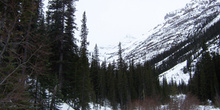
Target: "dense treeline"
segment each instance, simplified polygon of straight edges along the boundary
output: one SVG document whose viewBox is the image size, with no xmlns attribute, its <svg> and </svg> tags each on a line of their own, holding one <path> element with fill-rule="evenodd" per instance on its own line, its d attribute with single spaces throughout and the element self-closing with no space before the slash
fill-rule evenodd
<svg viewBox="0 0 220 110">
<path fill-rule="evenodd" d="M 88 45 L 87 37 L 89 32 L 88 31 L 86 14 L 84 11 L 80 32 L 80 46 L 76 45 L 78 41 L 74 33 L 76 32 L 74 0 L 50 0 L 48 6 L 48 10 L 45 17 L 42 6 L 42 0 L 1 0 L 0 3 L 0 105 L 1 109 L 32 109 L 39 110 L 48 109 L 52 110 L 59 109 L 60 104 L 65 103 L 77 110 L 81 109 L 86 110 L 90 109 L 88 104 L 93 102 L 97 110 L 100 105 L 111 105 L 114 110 L 119 107 L 123 109 L 131 109 L 129 105 L 135 102 L 142 101 L 149 99 L 153 99 L 158 103 L 162 104 L 169 101 L 169 95 L 173 94 L 190 92 L 196 95 L 203 101 L 210 99 L 214 101 L 220 93 L 219 88 L 220 81 L 219 64 L 219 55 L 213 54 L 213 56 L 209 56 L 210 54 L 203 52 L 201 61 L 197 62 L 195 76 L 192 78 L 188 87 L 184 84 L 178 85 L 173 82 L 168 85 L 165 78 L 161 84 L 158 79 L 159 73 L 181 61 L 185 58 L 181 59 L 174 56 L 170 60 L 160 67 L 156 69 L 152 66 L 152 62 L 157 62 L 186 44 L 189 40 L 174 47 L 171 50 L 160 55 L 151 61 L 142 63 L 138 63 L 134 60 L 127 62 L 122 56 L 122 48 L 120 42 L 118 46 L 118 59 L 112 62 L 102 61 L 99 60 L 99 53 L 98 46 L 96 45 L 90 62 L 87 49 Z M 219 21 L 198 38 L 196 36 L 193 40 L 194 42 L 190 44 L 185 48 L 173 54 L 178 56 L 189 51 L 193 44 L 201 42 L 200 37 L 205 38 L 201 41 L 206 41 L 211 39 L 215 36 L 219 34 Z M 173 63 L 169 63 L 174 60 L 178 62 Z M 208 91 L 203 88 L 210 88 Z M 203 65 L 210 65 L 205 67 Z M 167 67 L 161 67 L 165 65 Z"/>
<path fill-rule="evenodd" d="M 204 44 L 203 49 L 203 51 L 201 57 L 197 63 L 196 62 L 196 67 L 194 76 L 193 77 L 189 82 L 189 90 L 191 93 L 196 95 L 202 102 L 206 102 L 208 99 L 214 101 L 212 102 L 218 101 L 215 103 L 219 103 L 219 95 L 220 91 L 219 84 L 220 80 L 219 73 L 220 75 L 219 67 L 220 55 L 215 53 L 212 53 L 212 57 L 211 55 L 207 50 L 207 48 Z"/>
<path fill-rule="evenodd" d="M 115 62 L 109 63 L 107 66 L 105 61 L 100 66 L 100 63 L 98 57 L 98 51 L 97 46 L 95 47 L 90 70 L 91 74 L 92 81 L 95 93 L 96 93 L 96 103 L 100 103 L 101 104 L 107 100 L 105 99 L 108 99 L 113 107 L 113 108 L 117 107 L 117 104 L 120 104 L 123 109 L 127 109 L 128 104 L 135 100 L 144 100 L 147 98 L 155 98 L 160 96 L 164 96 L 165 97 L 160 97 L 159 102 L 167 100 L 168 93 L 164 93 L 163 89 L 165 89 L 165 87 L 161 87 L 158 80 L 158 73 L 153 69 L 151 67 L 148 62 L 147 62 L 143 64 L 136 64 L 132 61 L 128 64 L 127 65 L 122 57 L 121 44 L 119 43 L 118 59 L 116 63 Z"/>
</svg>

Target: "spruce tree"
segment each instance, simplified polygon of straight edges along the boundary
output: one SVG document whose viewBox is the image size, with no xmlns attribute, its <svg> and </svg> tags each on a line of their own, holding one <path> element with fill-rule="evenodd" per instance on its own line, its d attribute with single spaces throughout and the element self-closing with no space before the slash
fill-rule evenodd
<svg viewBox="0 0 220 110">
<path fill-rule="evenodd" d="M 75 28 L 76 30 L 74 19 L 75 21 L 74 14 L 75 10 L 74 5 L 73 6 L 74 2 L 73 0 L 53 0 L 49 1 L 49 8 L 47 14 L 47 27 L 48 33 L 51 43 L 51 54 L 49 59 L 50 65 L 50 74 L 48 75 L 48 79 L 54 80 L 50 82 L 47 84 L 51 86 L 50 87 L 49 91 L 53 93 L 51 103 L 51 109 L 55 107 L 55 99 L 61 99 L 61 98 L 67 103 L 73 103 L 77 97 L 74 93 L 75 89 L 76 81 L 77 68 L 77 63 L 79 58 L 78 53 L 78 48 L 76 43 L 76 39 L 74 35 Z"/>
<path fill-rule="evenodd" d="M 169 100 L 169 94 L 170 96 L 169 91 L 169 86 L 168 86 L 166 78 L 163 78 L 162 92 L 161 93 L 162 101 L 163 103 Z"/>
<path fill-rule="evenodd" d="M 106 74 L 107 69 L 106 68 L 106 61 L 103 61 L 101 65 L 101 69 L 99 73 L 98 74 L 99 79 L 98 77 L 98 83 L 100 90 L 101 104 L 105 106 L 104 103 L 105 105 L 106 94 L 107 90 L 106 92 L 107 87 L 106 89 L 106 83 L 107 79 Z"/>
<path fill-rule="evenodd" d="M 203 52 L 201 62 L 201 67 L 200 67 L 202 71 L 201 71 L 200 75 L 201 73 L 201 90 L 202 90 L 201 92 L 202 100 L 209 99 L 214 101 L 215 95 L 216 95 L 216 91 L 215 88 L 217 87 L 217 83 L 216 74 L 214 66 L 214 62 L 213 62 L 209 52 L 207 51 L 207 47 L 205 47 L 207 46 L 203 47 Z M 210 89 L 207 89 L 208 88 Z"/>
<path fill-rule="evenodd" d="M 100 73 L 100 69 L 99 54 L 97 45 L 95 45 L 94 51 L 92 55 L 92 60 L 90 70 L 91 77 L 94 91 L 96 96 L 95 102 L 98 103 L 100 103 L 100 101 L 99 101 L 101 97 L 100 95 L 99 78 L 101 77 L 98 75 L 102 73 Z"/>
<path fill-rule="evenodd" d="M 53 0 L 48 2 L 49 6 L 47 14 L 48 29 L 48 33 L 51 43 L 51 52 L 52 54 L 50 56 L 49 61 L 51 65 L 50 66 L 51 69 L 49 77 L 47 77 L 54 81 L 52 81 L 47 85 L 50 85 L 50 89 L 49 90 L 52 94 L 52 99 L 50 105 L 50 109 L 55 109 L 56 107 L 55 100 L 58 94 L 60 94 L 60 89 L 62 88 L 63 72 L 63 49 L 64 25 L 64 5 L 63 0 Z"/>
<path fill-rule="evenodd" d="M 213 58 L 215 69 L 217 80 L 217 88 L 216 92 L 217 92 L 219 96 L 220 94 L 220 90 L 219 86 L 220 82 L 220 67 L 219 69 L 220 65 L 220 55 L 217 53 L 216 52 L 213 56 Z"/>
<path fill-rule="evenodd" d="M 208 53 L 207 48 L 205 44 L 203 46 L 203 50 L 201 59 L 196 63 L 196 68 L 195 73 L 192 79 L 189 84 L 192 92 L 193 94 L 197 95 L 197 96 L 200 100 L 204 102 L 208 99 L 214 101 L 217 92 L 218 84 L 217 77 L 213 60 L 212 59 L 209 52 Z"/>
<path fill-rule="evenodd" d="M 109 62 L 109 66 L 108 64 L 106 75 L 107 75 L 107 81 L 106 79 L 107 83 L 107 87 L 108 89 L 107 93 L 108 91 L 107 96 L 108 98 L 111 103 L 112 106 L 114 110 L 117 109 L 117 102 L 116 98 L 117 100 L 116 93 L 117 89 L 116 82 L 117 78 L 116 80 L 116 71 L 115 73 L 116 66 L 114 60 L 111 65 Z"/>
<path fill-rule="evenodd" d="M 75 92 L 75 86 L 76 84 L 75 79 L 78 77 L 74 76 L 77 74 L 77 63 L 79 59 L 78 52 L 77 40 L 75 37 L 76 24 L 75 23 L 75 12 L 74 1 L 72 0 L 65 0 L 64 2 L 65 10 L 64 14 L 65 20 L 65 26 L 63 40 L 63 72 L 62 79 L 63 77 L 62 83 L 63 81 L 62 89 L 62 93 L 63 97 L 61 98 L 67 103 L 68 103 L 73 106 L 74 101 L 77 97 L 74 92 Z"/>
<path fill-rule="evenodd" d="M 81 41 L 80 52 L 79 66 L 79 71 L 77 76 L 79 81 L 77 81 L 78 85 L 78 89 L 77 93 L 79 98 L 79 104 L 82 108 L 82 110 L 90 109 L 88 104 L 91 100 L 93 97 L 93 91 L 91 81 L 89 69 L 88 54 L 87 45 L 88 47 L 87 37 L 88 33 L 87 24 L 86 25 L 87 21 L 86 14 L 84 11 L 83 16 L 81 28 L 81 35 L 80 33 Z"/>
<path fill-rule="evenodd" d="M 119 43 L 118 48 L 119 48 L 118 53 L 118 60 L 117 64 L 118 62 L 117 67 L 118 65 L 117 72 L 117 83 L 118 100 L 122 108 L 122 109 L 126 109 L 125 106 L 128 100 L 130 100 L 130 95 L 128 89 L 127 71 L 127 67 L 122 57 L 122 52 L 121 43 Z"/>
<path fill-rule="evenodd" d="M 137 91 L 135 89 L 135 80 L 137 80 L 135 76 L 136 76 L 135 68 L 134 61 L 133 59 L 130 63 L 129 67 L 128 80 L 128 85 L 131 96 L 131 100 L 134 100 L 138 98 L 137 95 Z"/>
</svg>

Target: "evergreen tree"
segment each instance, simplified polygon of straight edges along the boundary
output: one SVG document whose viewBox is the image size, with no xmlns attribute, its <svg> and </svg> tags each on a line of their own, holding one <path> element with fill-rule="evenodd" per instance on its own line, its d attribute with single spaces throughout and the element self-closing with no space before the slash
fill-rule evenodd
<svg viewBox="0 0 220 110">
<path fill-rule="evenodd" d="M 88 55 L 87 46 L 88 44 L 87 39 L 88 31 L 86 23 L 87 21 L 86 14 L 84 11 L 83 16 L 81 28 L 81 41 L 80 54 L 79 64 L 79 69 L 78 73 L 79 73 L 77 76 L 79 81 L 77 81 L 78 84 L 77 91 L 78 89 L 77 93 L 79 98 L 79 104 L 82 108 L 82 110 L 90 109 L 88 104 L 91 100 L 92 99 L 94 94 L 93 93 L 91 81 L 89 69 Z"/>
<path fill-rule="evenodd" d="M 215 68 L 216 75 L 217 79 L 217 84 L 216 91 L 219 96 L 220 94 L 220 90 L 219 86 L 220 82 L 220 67 L 219 69 L 220 65 L 220 55 L 215 53 L 213 56 L 213 60 Z"/>
<path fill-rule="evenodd" d="M 107 93 L 108 91 L 107 96 L 107 97 L 111 103 L 112 106 L 114 110 L 117 109 L 116 90 L 117 92 L 116 88 L 117 90 L 116 83 L 116 71 L 115 73 L 116 66 L 114 60 L 111 65 L 109 62 L 109 66 L 108 64 L 106 75 L 107 79 L 106 78 L 107 84 L 107 90 L 108 88 Z"/>
<path fill-rule="evenodd" d="M 62 83 L 63 83 L 62 89 L 62 93 L 63 97 L 61 98 L 67 103 L 68 103 L 73 106 L 75 102 L 74 102 L 77 97 L 74 92 L 75 92 L 75 85 L 77 85 L 76 81 L 75 81 L 77 77 L 75 76 L 77 73 L 77 63 L 79 59 L 78 51 L 78 47 L 76 43 L 77 39 L 75 37 L 74 32 L 76 28 L 75 23 L 75 18 L 74 12 L 75 14 L 74 0 L 65 0 L 64 2 L 65 10 L 64 14 L 65 20 L 65 26 L 63 40 L 63 73 L 62 77 L 63 79 Z"/>
<path fill-rule="evenodd" d="M 202 55 L 201 63 L 201 67 L 200 67 L 202 70 L 200 74 L 201 74 L 201 97 L 202 95 L 201 99 L 203 100 L 208 99 L 215 101 L 214 100 L 216 94 L 216 92 L 215 88 L 217 87 L 217 83 L 216 74 L 214 67 L 214 62 L 213 62 L 209 52 L 207 51 L 207 47 L 203 47 L 203 51 L 204 51 Z M 202 91 L 204 90 L 205 92 Z M 208 88 L 210 89 L 207 89 Z"/>
<path fill-rule="evenodd" d="M 53 0 L 49 1 L 49 8 L 47 14 L 47 28 L 49 36 L 51 43 L 51 54 L 49 59 L 50 65 L 50 73 L 47 78 L 51 80 L 52 81 L 47 84 L 51 86 L 50 87 L 49 91 L 53 93 L 51 103 L 51 109 L 55 107 L 55 98 L 60 99 L 62 98 L 65 102 L 70 104 L 71 105 L 72 105 L 77 97 L 75 93 L 74 92 L 76 88 L 74 87 L 77 85 L 76 81 L 78 64 L 77 63 L 79 59 L 78 52 L 78 48 L 76 43 L 76 39 L 74 36 L 74 30 L 76 29 L 74 19 L 75 21 L 74 15 L 75 11 L 74 4 L 73 6 L 74 2 L 73 0 Z"/>
<path fill-rule="evenodd" d="M 135 80 L 137 80 L 135 76 L 136 72 L 135 74 L 134 60 L 133 59 L 130 63 L 128 77 L 128 85 L 131 96 L 131 100 L 134 100 L 138 98 L 137 95 L 137 91 L 135 89 Z"/>
<path fill-rule="evenodd" d="M 122 108 L 125 109 L 126 109 L 125 106 L 130 99 L 130 97 L 128 89 L 127 73 L 127 67 L 122 57 L 122 52 L 121 43 L 119 43 L 118 48 L 119 46 L 118 55 L 118 63 L 117 67 L 118 65 L 117 74 L 117 84 L 118 84 L 117 86 L 118 100 L 121 105 Z"/>
<path fill-rule="evenodd" d="M 49 77 L 52 80 L 50 84 L 47 84 L 51 86 L 50 87 L 49 91 L 53 93 L 51 97 L 52 97 L 51 103 L 50 105 L 50 109 L 55 109 L 56 107 L 55 100 L 58 94 L 60 94 L 60 91 L 62 87 L 63 75 L 63 49 L 64 41 L 63 43 L 64 33 L 64 7 L 65 9 L 64 5 L 63 0 L 53 0 L 48 2 L 49 6 L 47 14 L 48 30 L 50 41 L 52 42 L 51 45 L 51 53 L 49 61 L 51 63 L 50 67 L 51 69 Z"/>
<path fill-rule="evenodd" d="M 162 96 L 162 101 L 163 103 L 169 100 L 169 87 L 167 83 L 167 81 L 164 77 L 163 80 L 162 91 L 161 98 Z"/>
<path fill-rule="evenodd" d="M 218 84 L 216 75 L 214 63 L 211 57 L 209 51 L 208 53 L 207 48 L 205 44 L 204 43 L 203 50 L 203 51 L 201 59 L 197 62 L 196 67 L 195 73 L 193 78 L 191 82 L 190 80 L 190 86 L 192 93 L 198 96 L 200 100 L 204 102 L 208 99 L 214 101 L 216 94 L 217 90 L 215 89 L 218 88 Z"/>
<path fill-rule="evenodd" d="M 145 84 L 146 82 L 145 87 L 146 85 L 145 90 L 145 96 L 149 97 L 153 95 L 154 82 L 153 81 L 154 79 L 152 73 L 151 68 L 148 62 L 145 62 L 144 66 L 145 70 L 145 74 L 144 72 L 145 76 L 144 80 L 145 78 Z"/>
<path fill-rule="evenodd" d="M 98 78 L 99 76 L 98 81 L 98 85 L 100 89 L 99 88 L 100 93 L 100 97 L 101 101 L 100 99 L 101 103 L 100 101 L 101 105 L 105 106 L 104 103 L 105 105 L 106 94 L 107 90 L 106 92 L 107 87 L 106 89 L 106 83 L 107 79 L 106 74 L 107 69 L 106 68 L 106 61 L 103 61 L 101 65 L 101 69 L 99 73 L 98 74 Z"/>
<path fill-rule="evenodd" d="M 99 55 L 98 48 L 96 44 L 94 50 L 92 57 L 92 60 L 90 70 L 91 77 L 94 91 L 96 96 L 96 100 L 95 101 L 96 103 L 100 103 L 99 99 L 101 98 L 100 93 L 100 91 L 99 84 L 100 86 L 99 82 L 99 78 L 100 78 L 99 74 L 101 74 L 100 72 L 100 68 Z"/>
</svg>

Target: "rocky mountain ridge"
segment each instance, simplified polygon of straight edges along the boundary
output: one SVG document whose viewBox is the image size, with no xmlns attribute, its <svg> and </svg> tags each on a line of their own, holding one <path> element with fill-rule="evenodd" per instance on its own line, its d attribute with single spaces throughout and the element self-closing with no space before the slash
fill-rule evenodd
<svg viewBox="0 0 220 110">
<path fill-rule="evenodd" d="M 147 33 L 142 36 L 136 37 L 130 37 L 131 39 L 129 42 L 129 37 L 126 37 L 126 39 L 122 40 L 122 46 L 125 60 L 129 60 L 133 59 L 138 62 L 147 61 L 152 59 L 156 57 L 157 55 L 169 50 L 172 48 L 189 39 L 200 33 L 202 33 L 220 19 L 220 0 L 192 0 L 191 2 L 187 4 L 184 8 L 168 13 L 164 18 L 164 23 L 158 25 Z M 117 59 L 117 48 L 118 50 L 117 44 L 116 46 L 110 47 L 109 48 L 103 47 L 100 48 L 101 52 L 101 56 L 107 56 L 106 59 L 109 60 L 113 60 Z M 134 39 L 138 39 L 139 40 L 134 40 Z M 189 44 L 185 44 L 185 46 L 187 45 Z"/>
</svg>

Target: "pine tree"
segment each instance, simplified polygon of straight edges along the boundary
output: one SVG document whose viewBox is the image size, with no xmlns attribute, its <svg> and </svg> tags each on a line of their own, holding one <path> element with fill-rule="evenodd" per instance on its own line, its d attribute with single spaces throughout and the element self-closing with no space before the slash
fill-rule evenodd
<svg viewBox="0 0 220 110">
<path fill-rule="evenodd" d="M 144 76 L 145 82 L 145 86 L 147 86 L 143 88 L 145 88 L 145 93 L 146 91 L 145 96 L 149 97 L 153 95 L 154 83 L 153 82 L 154 78 L 153 77 L 151 68 L 148 62 L 145 62 L 144 66 L 145 70 L 145 74 L 144 72 L 145 76 L 144 74 L 145 78 Z"/>
<path fill-rule="evenodd" d="M 216 95 L 216 91 L 215 88 L 217 87 L 217 83 L 216 74 L 214 67 L 214 62 L 213 62 L 209 52 L 207 51 L 207 47 L 205 47 L 207 46 L 203 47 L 203 51 L 204 51 L 202 55 L 201 64 L 201 68 L 202 70 L 200 74 L 201 74 L 201 89 L 205 91 L 204 93 L 201 93 L 202 99 L 202 100 L 209 99 L 214 101 L 215 95 Z M 200 91 L 202 92 L 204 91 Z M 208 88 L 210 89 L 207 89 Z"/>
<path fill-rule="evenodd" d="M 220 90 L 219 86 L 220 82 L 220 67 L 219 69 L 220 65 L 220 55 L 216 53 L 213 55 L 213 60 L 215 68 L 216 75 L 217 79 L 217 88 L 216 86 L 217 90 L 216 91 L 219 96 L 220 94 Z"/>
<path fill-rule="evenodd" d="M 107 85 L 108 91 L 107 89 L 108 94 L 107 92 L 107 97 L 111 103 L 112 106 L 114 110 L 117 109 L 116 90 L 117 92 L 116 88 L 117 90 L 116 82 L 117 78 L 116 80 L 116 71 L 115 73 L 116 66 L 114 60 L 111 65 L 110 62 L 107 68 L 106 77 L 107 75 L 107 81 L 106 79 L 107 83 Z"/>
<path fill-rule="evenodd" d="M 118 48 L 119 46 L 118 55 L 118 63 L 117 67 L 118 65 L 117 74 L 117 82 L 118 86 L 117 84 L 118 99 L 120 103 L 122 108 L 125 109 L 126 106 L 125 106 L 130 99 L 130 95 L 128 89 L 129 91 L 128 87 L 127 72 L 127 67 L 122 57 L 122 52 L 121 43 L 119 43 Z"/>
<path fill-rule="evenodd" d="M 166 78 L 163 78 L 162 92 L 161 97 L 162 95 L 162 101 L 163 103 L 169 100 L 169 86 L 168 86 Z"/>
<path fill-rule="evenodd" d="M 91 100 L 94 94 L 93 95 L 93 91 L 91 81 L 89 69 L 88 54 L 87 46 L 88 44 L 87 39 L 88 31 L 86 23 L 87 21 L 86 14 L 84 11 L 83 16 L 81 28 L 81 43 L 80 50 L 79 71 L 79 75 L 77 75 L 78 79 L 79 79 L 78 84 L 78 90 L 80 91 L 77 91 L 79 99 L 79 104 L 82 108 L 82 110 L 84 110 L 88 109 L 89 105 L 88 104 Z"/>
<path fill-rule="evenodd" d="M 100 78 L 99 74 L 103 74 L 104 73 L 100 73 L 100 68 L 99 55 L 98 48 L 96 44 L 94 50 L 92 57 L 92 60 L 90 70 L 91 77 L 94 91 L 96 96 L 96 100 L 95 101 L 96 103 L 100 103 L 100 101 L 99 101 L 101 97 L 100 95 L 99 78 Z"/>
<path fill-rule="evenodd" d="M 107 72 L 106 65 L 106 61 L 103 61 L 101 65 L 101 69 L 99 73 L 98 74 L 98 78 L 99 76 L 98 80 L 99 90 L 100 88 L 99 92 L 100 90 L 100 97 L 101 101 L 100 99 L 101 103 L 100 101 L 101 105 L 102 105 L 106 106 L 103 104 L 105 104 L 106 94 L 107 90 L 106 92 L 107 87 L 106 89 L 106 81 L 107 81 L 106 77 L 107 79 L 106 74 L 106 70 Z"/>
<path fill-rule="evenodd" d="M 214 101 L 216 94 L 216 88 L 218 88 L 218 84 L 216 75 L 214 63 L 211 57 L 209 51 L 208 53 L 207 48 L 205 44 L 203 46 L 203 50 L 201 59 L 197 62 L 196 67 L 195 74 L 191 81 L 190 82 L 190 87 L 193 94 L 197 95 L 200 100 L 204 102 L 208 99 Z"/>
<path fill-rule="evenodd" d="M 77 39 L 76 39 L 74 34 L 75 34 L 76 25 L 74 16 L 75 17 L 74 13 L 75 13 L 74 1 L 72 0 L 65 0 L 64 3 L 65 10 L 64 15 L 65 21 L 65 26 L 63 40 L 63 72 L 62 79 L 63 77 L 62 84 L 63 82 L 62 89 L 62 99 L 67 103 L 73 106 L 74 101 L 77 97 L 74 92 L 75 92 L 75 85 L 77 85 L 75 80 L 76 80 L 77 77 L 75 76 L 77 73 L 77 63 L 79 59 L 78 52 L 78 47 L 76 43 Z"/>
<path fill-rule="evenodd" d="M 138 98 L 137 95 L 137 91 L 135 89 L 135 80 L 137 80 L 135 76 L 136 76 L 135 67 L 134 68 L 135 64 L 134 66 L 134 61 L 133 59 L 130 63 L 128 77 L 128 85 L 131 96 L 131 100 L 134 100 Z"/>
<path fill-rule="evenodd" d="M 52 81 L 53 80 L 51 85 L 50 89 L 49 91 L 53 93 L 51 102 L 50 107 L 50 109 L 55 109 L 56 107 L 55 100 L 57 96 L 57 94 L 60 94 L 60 89 L 62 88 L 63 74 L 63 48 L 64 44 L 63 40 L 64 36 L 64 7 L 65 9 L 64 5 L 63 0 L 51 0 L 53 1 L 49 1 L 49 8 L 47 13 L 48 30 L 50 41 L 52 42 L 51 45 L 51 53 L 49 61 L 51 64 L 51 69 L 49 77 Z"/>
<path fill-rule="evenodd" d="M 50 63 L 50 67 L 51 69 L 49 77 L 47 77 L 54 81 L 52 81 L 49 85 L 51 85 L 50 90 L 50 92 L 54 92 L 53 93 L 51 105 L 51 109 L 54 108 L 55 98 L 58 97 L 62 97 L 65 102 L 68 103 L 72 103 L 77 97 L 74 93 L 76 82 L 77 67 L 77 63 L 79 58 L 78 53 L 78 47 L 76 43 L 76 39 L 74 36 L 74 30 L 76 29 L 74 19 L 75 21 L 74 15 L 75 9 L 73 3 L 75 2 L 72 0 L 51 0 L 53 1 L 49 1 L 49 8 L 47 14 L 47 27 L 51 43 L 51 53 L 49 61 Z"/>
</svg>

